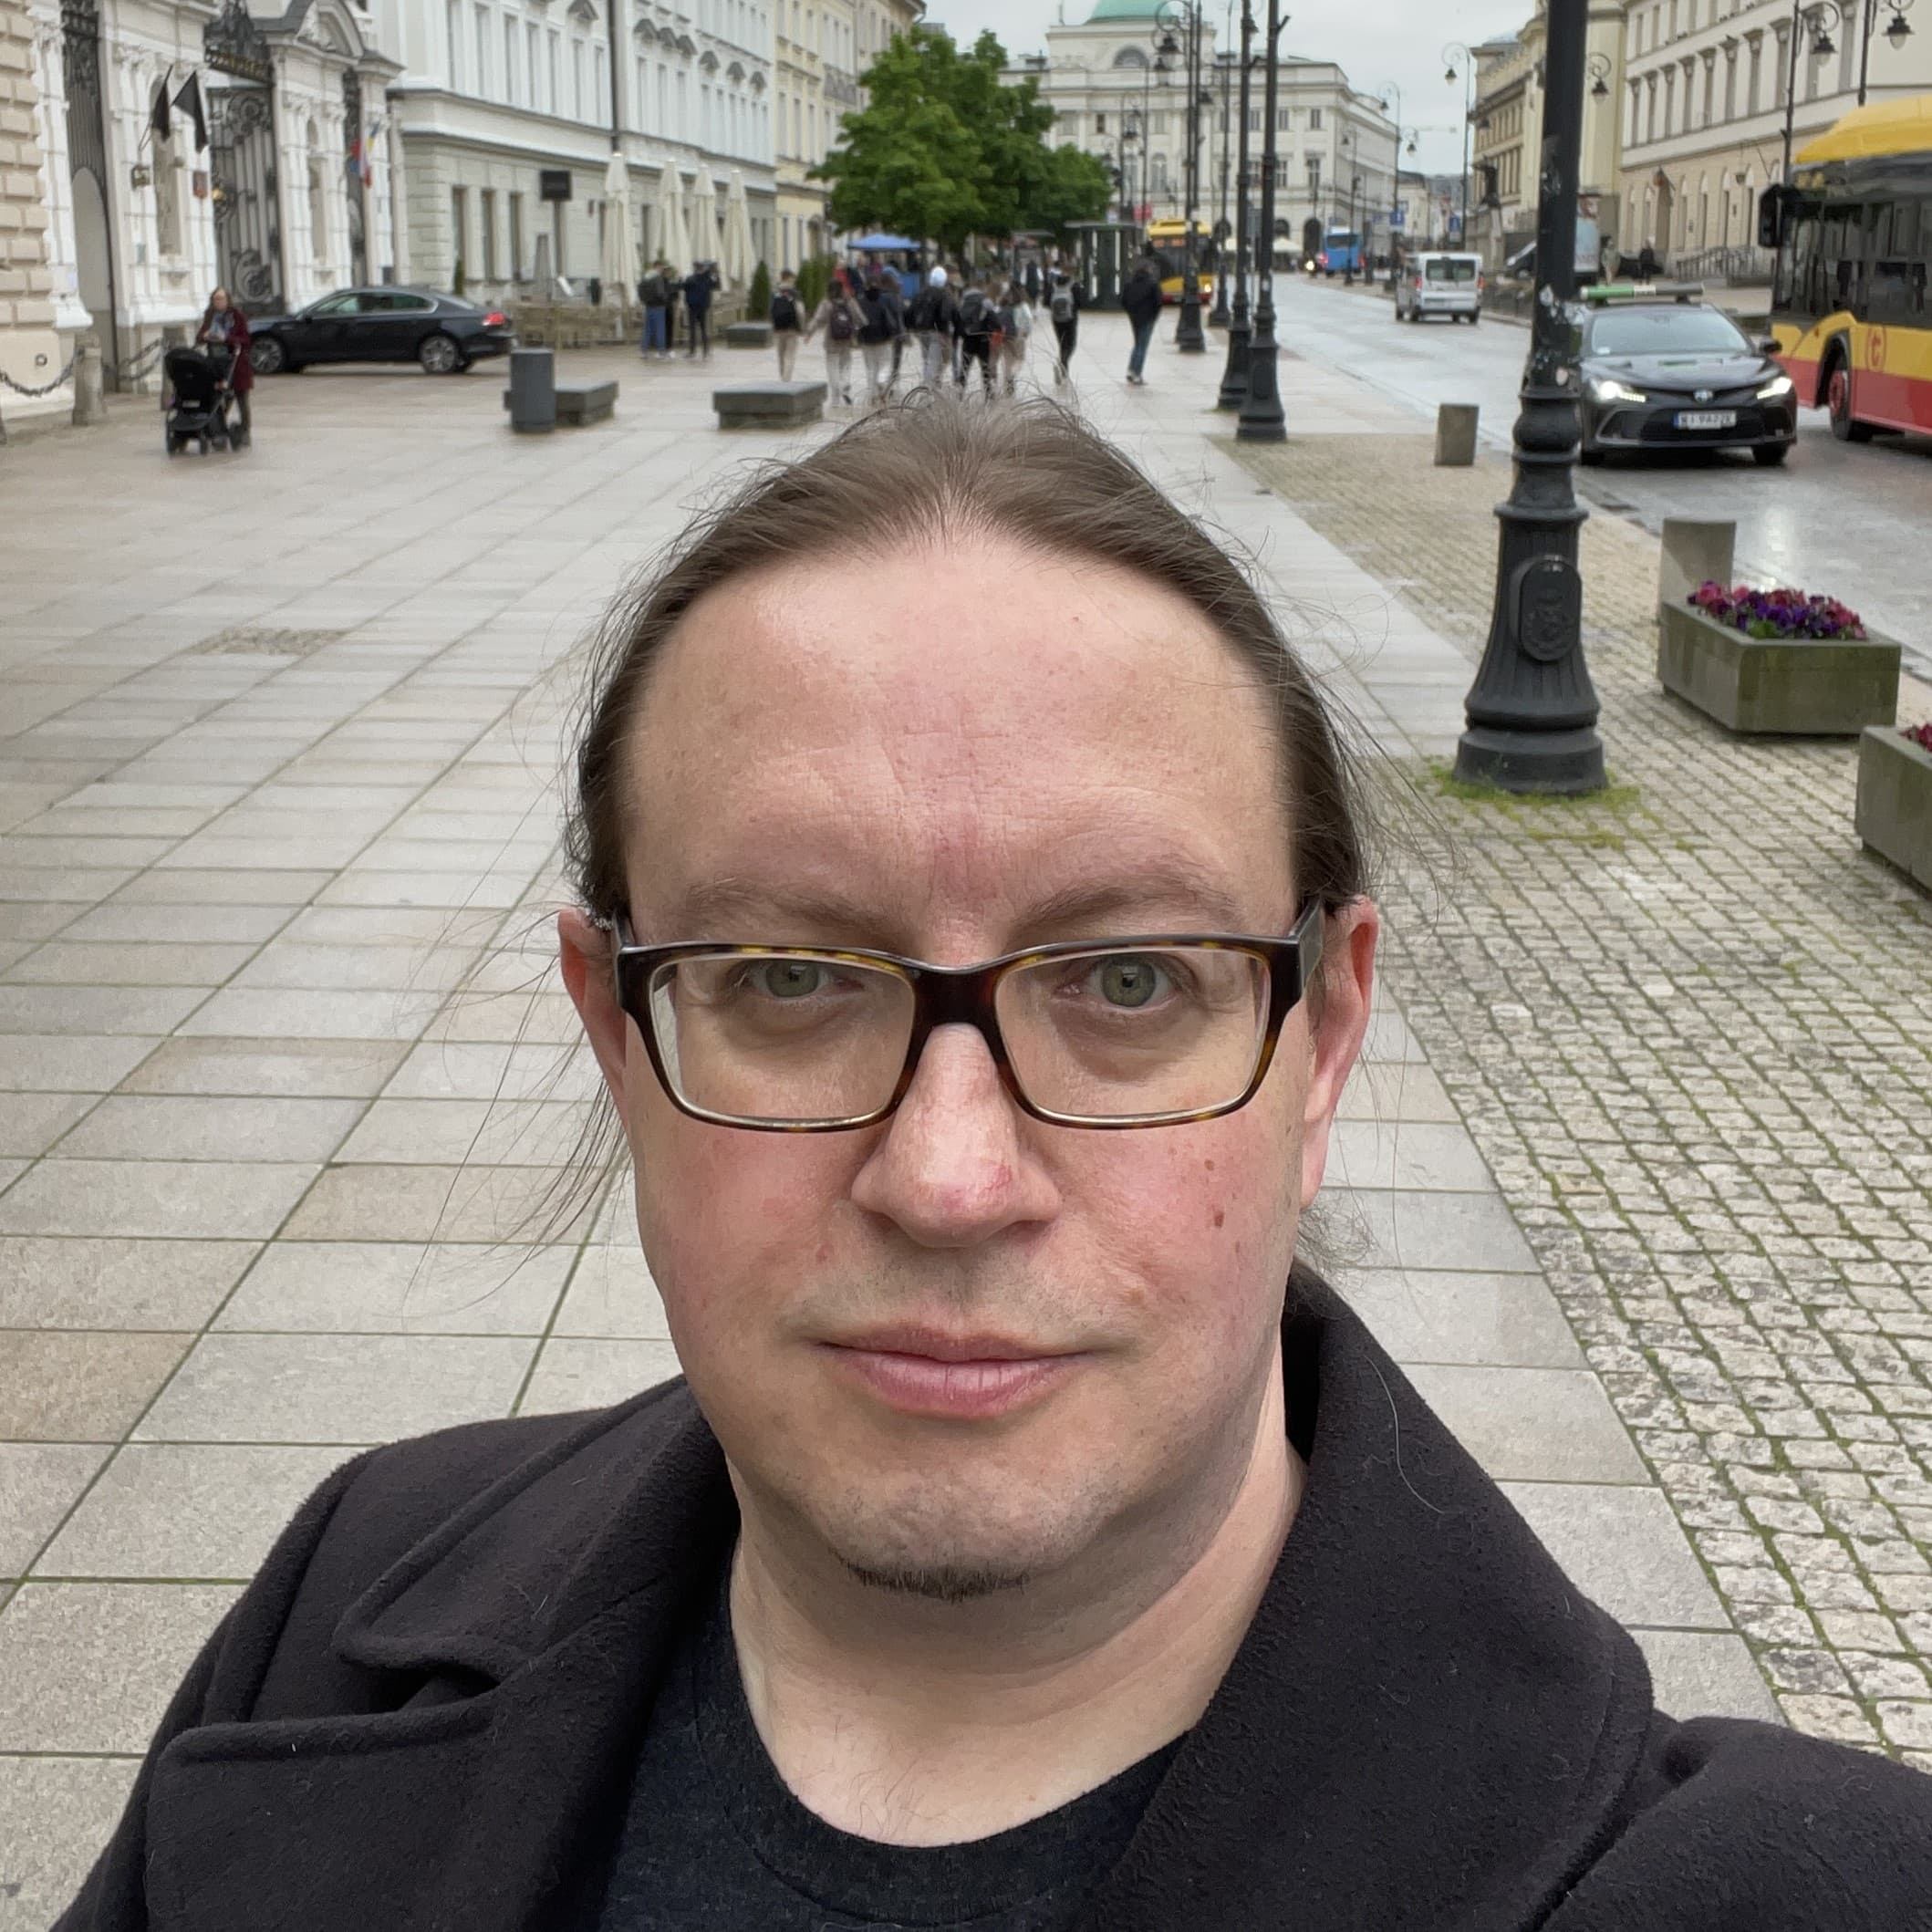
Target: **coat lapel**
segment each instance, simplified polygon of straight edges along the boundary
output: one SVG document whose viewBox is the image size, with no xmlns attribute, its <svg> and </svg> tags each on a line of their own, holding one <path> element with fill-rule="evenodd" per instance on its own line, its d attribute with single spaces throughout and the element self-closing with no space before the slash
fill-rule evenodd
<svg viewBox="0 0 1932 1932">
<path fill-rule="evenodd" d="M 177 1932 L 233 1932 L 236 1927 L 330 1932 L 369 1927 L 420 1932 L 510 1932 L 581 1923 L 601 1894 L 640 1735 L 696 1584 L 714 1574 L 735 1532 L 736 1514 L 721 1453 L 681 1390 L 668 1443 L 660 1418 L 605 1417 L 491 1489 L 400 1560 L 348 1610 L 335 1633 L 335 1653 L 395 1686 L 402 1706 L 353 1716 L 264 1716 L 205 1724 L 177 1738 L 159 1761 L 149 1802 L 152 1923 Z"/>
<path fill-rule="evenodd" d="M 1652 1709 L 1647 1672 L 1632 1639 L 1574 1588 L 1337 1296 L 1301 1276 L 1292 1283 L 1286 1346 L 1289 1416 L 1314 1417 L 1307 1493 L 1254 1625 L 1210 1709 L 1181 1747 L 1127 1856 L 1091 1902 L 1081 1932 L 1166 1932 L 1193 1925 L 1225 1932 L 1376 1932 L 1537 1925 L 1588 1862 L 1637 1759 Z"/>
</svg>

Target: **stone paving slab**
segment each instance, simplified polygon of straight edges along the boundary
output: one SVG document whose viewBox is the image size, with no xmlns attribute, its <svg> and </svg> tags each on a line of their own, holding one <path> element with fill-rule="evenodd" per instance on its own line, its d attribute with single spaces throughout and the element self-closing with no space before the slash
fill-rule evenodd
<svg viewBox="0 0 1932 1932">
<path fill-rule="evenodd" d="M 262 386 L 248 465 L 150 465 L 151 415 L 118 403 L 105 431 L 36 444 L 0 479 L 0 518 L 32 533 L 37 568 L 0 619 L 0 1118 L 10 1119 L 0 1174 L 0 1932 L 47 1922 L 105 1835 L 160 1702 L 300 1493 L 355 1447 L 460 1418 L 615 1400 L 676 1366 L 622 1188 L 560 1194 L 560 1128 L 596 1086 L 545 944 L 558 890 L 551 847 L 576 639 L 630 567 L 670 536 L 724 467 L 787 447 L 779 438 L 712 432 L 705 371 L 607 359 L 625 385 L 615 422 L 556 439 L 512 440 L 486 383 L 329 370 Z M 1345 1103 L 1322 1232 L 1348 1291 L 1578 1576 L 1638 1627 L 1667 1708 L 1771 1710 L 1762 1680 L 1616 1418 L 1507 1201 L 1511 1175 L 1442 1078 L 1439 1046 L 1388 1001 Z M 1082 333 L 1080 405 L 1199 511 L 1260 553 L 1311 657 L 1383 747 L 1434 743 L 1453 729 L 1458 652 L 1214 443 L 1213 369 L 1166 354 L 1147 390 L 1119 386 L 1125 328 L 1099 316 Z M 1286 363 L 1293 410 L 1344 433 L 1384 407 Z M 184 559 L 182 517 L 219 520 L 231 542 Z"/>
</svg>

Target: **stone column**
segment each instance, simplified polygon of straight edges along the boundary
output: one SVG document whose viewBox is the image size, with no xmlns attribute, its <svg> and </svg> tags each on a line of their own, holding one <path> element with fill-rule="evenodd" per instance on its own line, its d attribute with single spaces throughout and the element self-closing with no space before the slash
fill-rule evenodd
<svg viewBox="0 0 1932 1932">
<path fill-rule="evenodd" d="M 65 368 L 70 339 L 57 335 L 47 244 L 48 222 L 36 113 L 37 90 L 34 26 L 24 0 L 0 0 L 0 373 L 20 388 L 39 389 L 55 382 Z M 40 397 L 26 397 L 0 383 L 0 421 L 17 423 L 38 416 L 70 416 L 73 394 L 70 379 Z"/>
</svg>

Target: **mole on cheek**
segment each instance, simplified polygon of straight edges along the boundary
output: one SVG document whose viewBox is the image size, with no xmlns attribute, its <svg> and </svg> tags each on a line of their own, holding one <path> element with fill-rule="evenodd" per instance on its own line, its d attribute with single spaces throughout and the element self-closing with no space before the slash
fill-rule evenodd
<svg viewBox="0 0 1932 1932">
<path fill-rule="evenodd" d="M 829 1241 L 821 1241 L 816 1250 L 815 1258 L 817 1263 L 824 1264 L 831 1259 L 832 1248 Z"/>
<path fill-rule="evenodd" d="M 1223 1210 L 1217 1208 L 1214 1212 L 1212 1224 L 1217 1230 L 1223 1225 L 1225 1217 Z"/>
</svg>

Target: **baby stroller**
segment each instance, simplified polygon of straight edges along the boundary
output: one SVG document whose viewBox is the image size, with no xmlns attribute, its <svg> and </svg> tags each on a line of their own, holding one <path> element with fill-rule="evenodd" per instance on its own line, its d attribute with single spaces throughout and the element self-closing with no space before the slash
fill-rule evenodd
<svg viewBox="0 0 1932 1932">
<path fill-rule="evenodd" d="M 244 448 L 246 433 L 230 426 L 232 351 L 221 347 L 171 348 L 163 358 L 164 377 L 170 399 L 164 427 L 165 449 L 171 457 L 193 441 L 204 456 L 210 448 Z"/>
</svg>

